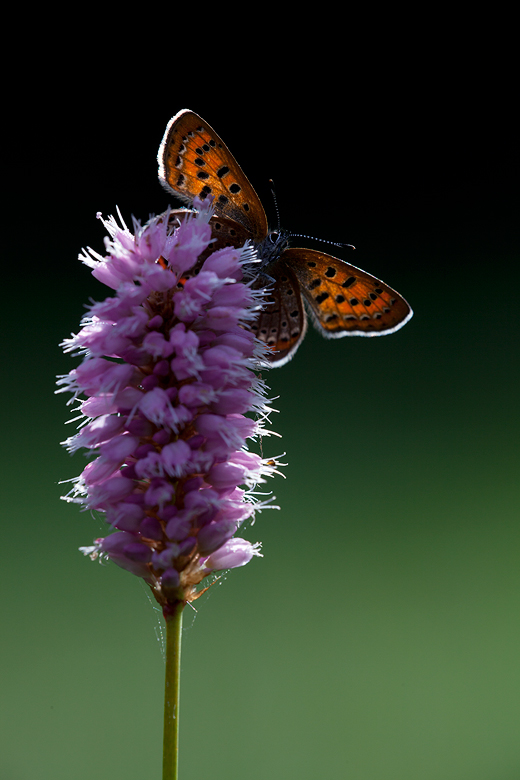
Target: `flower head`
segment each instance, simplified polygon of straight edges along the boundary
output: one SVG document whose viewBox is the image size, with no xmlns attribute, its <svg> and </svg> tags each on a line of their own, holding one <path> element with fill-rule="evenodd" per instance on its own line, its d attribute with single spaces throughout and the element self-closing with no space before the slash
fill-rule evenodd
<svg viewBox="0 0 520 780">
<path fill-rule="evenodd" d="M 247 451 L 246 440 L 266 434 L 262 424 L 268 412 L 264 384 L 253 371 L 264 363 L 265 348 L 246 327 L 261 304 L 263 294 L 244 281 L 244 267 L 254 259 L 251 249 L 227 247 L 212 253 L 206 250 L 211 241 L 211 210 L 207 203 L 197 202 L 198 213 L 174 224 L 168 212 L 143 226 L 134 219 L 133 232 L 112 218 L 103 221 L 109 233 L 104 257 L 90 250 L 80 256 L 97 278 L 115 291 L 114 295 L 91 305 L 78 333 L 63 342 L 64 349 L 83 356 L 82 363 L 57 382 L 79 400 L 82 423 L 78 432 L 63 443 L 72 452 L 84 448 L 96 457 L 88 463 L 65 499 L 102 513 L 113 532 L 81 550 L 92 557 L 108 558 L 146 581 L 163 609 L 198 598 L 197 586 L 209 572 L 242 566 L 259 553 L 259 545 L 234 536 L 242 524 L 270 501 L 258 502 L 252 488 L 274 474 L 276 462 Z M 254 411 L 256 419 L 244 415 Z"/>
</svg>

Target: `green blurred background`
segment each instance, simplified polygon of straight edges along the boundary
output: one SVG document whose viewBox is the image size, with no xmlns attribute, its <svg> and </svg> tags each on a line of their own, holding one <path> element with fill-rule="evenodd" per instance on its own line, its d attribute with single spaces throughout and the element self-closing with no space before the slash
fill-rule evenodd
<svg viewBox="0 0 520 780">
<path fill-rule="evenodd" d="M 274 400 L 273 428 L 284 438 L 264 440 L 264 455 L 286 454 L 285 478 L 271 484 L 282 511 L 264 512 L 246 535 L 263 543 L 264 558 L 230 574 L 186 613 L 182 665 L 181 778 L 300 780 L 517 780 L 520 776 L 520 577 L 518 361 L 518 146 L 504 102 L 468 96 L 467 83 L 423 75 L 422 86 L 381 73 L 343 91 L 327 83 L 311 90 L 306 75 L 285 66 L 275 74 L 274 94 L 223 89 L 203 67 L 192 85 L 175 84 L 175 78 L 86 74 L 60 67 L 51 74 L 32 74 L 30 107 L 14 120 L 17 174 L 22 181 L 3 231 L 9 247 L 4 263 L 3 332 L 3 518 L 0 773 L 5 780 L 159 779 L 161 772 L 163 672 L 160 617 L 140 581 L 113 565 L 96 566 L 76 550 L 105 532 L 98 521 L 59 500 L 60 482 L 82 470 L 82 455 L 70 458 L 57 443 L 71 433 L 63 396 L 53 396 L 55 377 L 77 364 L 56 345 L 77 328 L 86 301 L 106 293 L 75 258 L 83 245 L 102 251 L 104 231 L 96 211 L 146 218 L 172 202 L 157 183 L 155 155 L 169 117 L 185 106 L 199 112 L 228 143 L 274 219 L 268 179 L 274 179 L 284 227 L 357 246 L 337 253 L 397 288 L 411 304 L 416 315 L 403 330 L 387 338 L 326 341 L 311 329 L 293 362 L 267 376 Z"/>
</svg>

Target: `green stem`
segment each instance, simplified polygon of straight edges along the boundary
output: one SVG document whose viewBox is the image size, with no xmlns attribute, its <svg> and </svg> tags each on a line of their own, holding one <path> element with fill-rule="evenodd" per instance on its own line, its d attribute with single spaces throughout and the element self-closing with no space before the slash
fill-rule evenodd
<svg viewBox="0 0 520 780">
<path fill-rule="evenodd" d="M 166 623 L 166 666 L 164 720 L 163 760 L 163 780 L 178 780 L 179 715 L 181 638 L 182 628 L 182 614 L 185 604 L 180 602 L 168 612 L 164 611 Z"/>
</svg>

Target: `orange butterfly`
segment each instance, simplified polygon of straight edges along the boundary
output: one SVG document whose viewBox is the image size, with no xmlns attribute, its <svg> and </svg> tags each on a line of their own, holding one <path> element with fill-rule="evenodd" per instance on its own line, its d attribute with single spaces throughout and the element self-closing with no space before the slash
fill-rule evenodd
<svg viewBox="0 0 520 780">
<path fill-rule="evenodd" d="M 158 153 L 159 177 L 164 187 L 190 206 L 196 196 L 202 199 L 212 194 L 215 213 L 210 222 L 216 239 L 212 249 L 229 244 L 240 248 L 248 239 L 255 245 L 260 261 L 256 285 L 270 288 L 267 301 L 255 324 L 256 335 L 272 349 L 271 366 L 281 366 L 292 357 L 303 339 L 308 325 L 303 300 L 319 332 L 328 339 L 349 336 L 377 336 L 392 333 L 402 327 L 413 315 L 411 308 L 400 295 L 381 281 L 351 264 L 320 251 L 288 246 L 289 232 L 269 230 L 264 209 L 258 196 L 228 148 L 211 127 L 198 114 L 184 108 L 172 118 L 167 127 Z"/>
</svg>

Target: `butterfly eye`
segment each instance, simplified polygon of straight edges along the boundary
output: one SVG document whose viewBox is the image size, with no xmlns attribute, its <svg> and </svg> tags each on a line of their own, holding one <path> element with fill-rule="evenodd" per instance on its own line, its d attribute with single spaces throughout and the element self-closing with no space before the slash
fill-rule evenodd
<svg viewBox="0 0 520 780">
<path fill-rule="evenodd" d="M 278 231 L 271 231 L 268 236 L 269 239 L 272 244 L 276 244 L 278 240 L 280 235 Z"/>
</svg>

